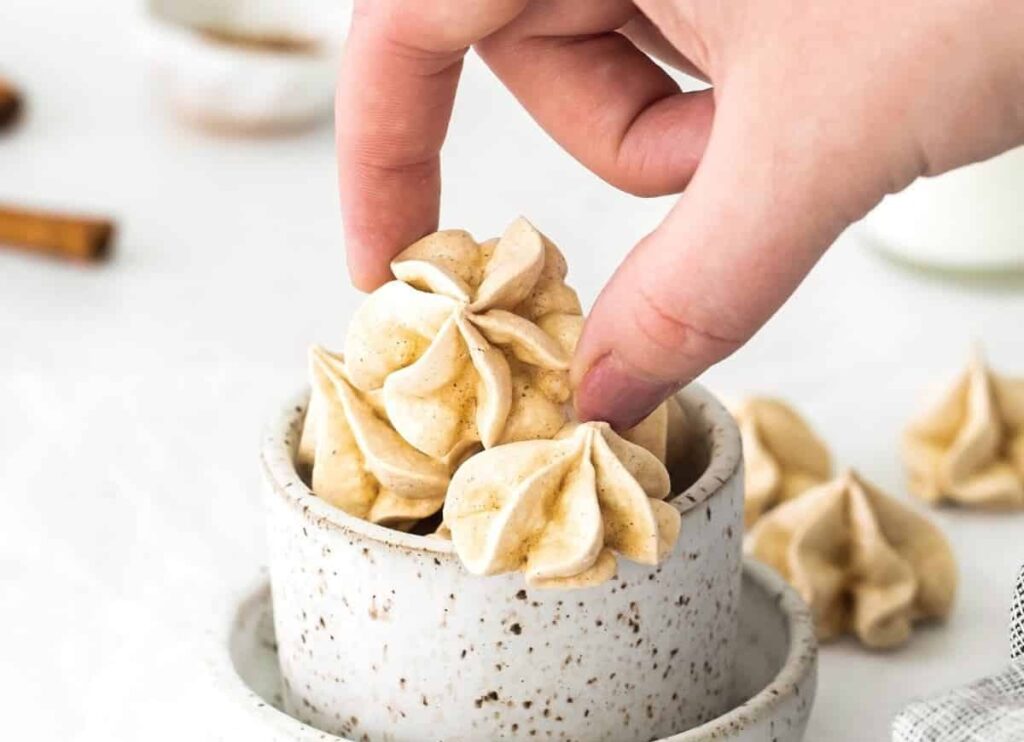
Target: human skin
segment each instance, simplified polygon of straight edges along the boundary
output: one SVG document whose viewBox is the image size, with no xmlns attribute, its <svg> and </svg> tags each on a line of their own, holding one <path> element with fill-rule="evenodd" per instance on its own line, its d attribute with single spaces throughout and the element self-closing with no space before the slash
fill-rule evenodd
<svg viewBox="0 0 1024 742">
<path fill-rule="evenodd" d="M 622 429 L 640 420 L 667 395 L 740 347 L 772 316 L 840 233 L 882 199 L 917 179 L 977 161 L 1024 143 L 1024 1 L 1012 0 L 467 0 L 357 0 L 339 80 L 336 115 L 340 192 L 350 273 L 356 286 L 369 291 L 390 279 L 389 260 L 406 245 L 437 228 L 440 186 L 439 160 L 464 55 L 471 46 L 552 138 L 599 177 L 630 193 L 646 196 L 685 192 L 661 223 L 635 246 L 603 289 L 586 323 L 572 366 L 577 411 L 583 419 L 605 419 Z M 711 90 L 683 93 L 648 53 L 711 82 Z"/>
</svg>

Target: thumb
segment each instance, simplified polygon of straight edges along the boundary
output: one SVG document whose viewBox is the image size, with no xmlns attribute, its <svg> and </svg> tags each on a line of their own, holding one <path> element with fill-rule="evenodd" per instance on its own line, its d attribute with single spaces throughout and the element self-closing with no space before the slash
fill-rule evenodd
<svg viewBox="0 0 1024 742">
<path fill-rule="evenodd" d="M 773 125 L 763 118 L 753 121 L 749 103 L 733 111 L 724 100 L 719 106 L 708 147 L 690 185 L 660 226 L 633 249 L 600 295 L 586 323 L 572 366 L 577 411 L 582 419 L 605 419 L 620 429 L 630 427 L 652 411 L 663 399 L 739 348 L 784 302 L 840 232 L 877 202 L 886 191 L 882 179 L 872 177 L 857 149 L 847 144 L 845 153 L 838 151 L 834 139 L 814 141 L 815 126 Z"/>
</svg>

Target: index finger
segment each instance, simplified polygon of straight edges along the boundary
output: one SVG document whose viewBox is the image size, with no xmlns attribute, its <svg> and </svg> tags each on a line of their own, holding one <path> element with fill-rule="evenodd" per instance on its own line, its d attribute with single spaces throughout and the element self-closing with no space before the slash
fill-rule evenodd
<svg viewBox="0 0 1024 742">
<path fill-rule="evenodd" d="M 405 3 L 400 0 L 367 0 L 356 4 L 339 76 L 335 114 L 340 196 L 350 274 L 355 286 L 369 291 L 390 279 L 389 261 L 400 249 L 437 228 L 440 187 L 439 156 L 449 121 L 463 58 L 470 45 L 505 24 L 521 11 L 529 0 L 490 0 L 466 4 L 460 0 L 437 0 L 421 3 Z"/>
</svg>

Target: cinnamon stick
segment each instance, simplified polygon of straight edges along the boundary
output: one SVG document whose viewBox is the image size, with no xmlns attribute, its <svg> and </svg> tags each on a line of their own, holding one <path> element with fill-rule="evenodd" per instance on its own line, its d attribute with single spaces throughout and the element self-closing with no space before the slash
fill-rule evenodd
<svg viewBox="0 0 1024 742">
<path fill-rule="evenodd" d="M 22 101 L 21 96 L 15 87 L 1 77 L 0 79 L 0 131 L 1 131 L 12 125 L 18 118 L 22 107 Z"/>
<path fill-rule="evenodd" d="M 82 261 L 96 261 L 104 258 L 108 254 L 115 229 L 114 223 L 106 219 L 18 208 L 0 204 L 0 244 L 5 244 L 68 259 Z"/>
</svg>

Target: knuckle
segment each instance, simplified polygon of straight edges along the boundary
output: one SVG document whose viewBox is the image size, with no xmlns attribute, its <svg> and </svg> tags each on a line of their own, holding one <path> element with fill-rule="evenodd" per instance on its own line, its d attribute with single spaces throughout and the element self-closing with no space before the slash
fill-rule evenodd
<svg viewBox="0 0 1024 742">
<path fill-rule="evenodd" d="M 396 152 L 394 148 L 368 147 L 357 152 L 351 159 L 350 166 L 356 174 L 367 176 L 379 175 L 384 177 L 399 175 L 425 182 L 438 176 L 439 164 L 436 156 L 429 154 L 421 157 L 418 153 L 406 153 Z"/>
<path fill-rule="evenodd" d="M 697 165 L 696 160 L 674 163 L 668 167 L 664 158 L 655 156 L 656 147 L 652 147 L 649 142 L 638 142 L 635 137 L 628 134 L 620 141 L 607 175 L 603 176 L 611 185 L 634 196 L 648 198 L 679 193 L 686 188 Z"/>
<path fill-rule="evenodd" d="M 637 330 L 652 347 L 665 355 L 666 362 L 677 362 L 681 359 L 706 365 L 721 360 L 737 350 L 749 336 L 747 332 L 721 325 L 717 321 L 712 324 L 696 319 L 695 315 L 670 304 L 662 293 L 653 293 L 641 287 L 638 291 L 639 302 L 635 306 L 633 320 Z"/>
</svg>

